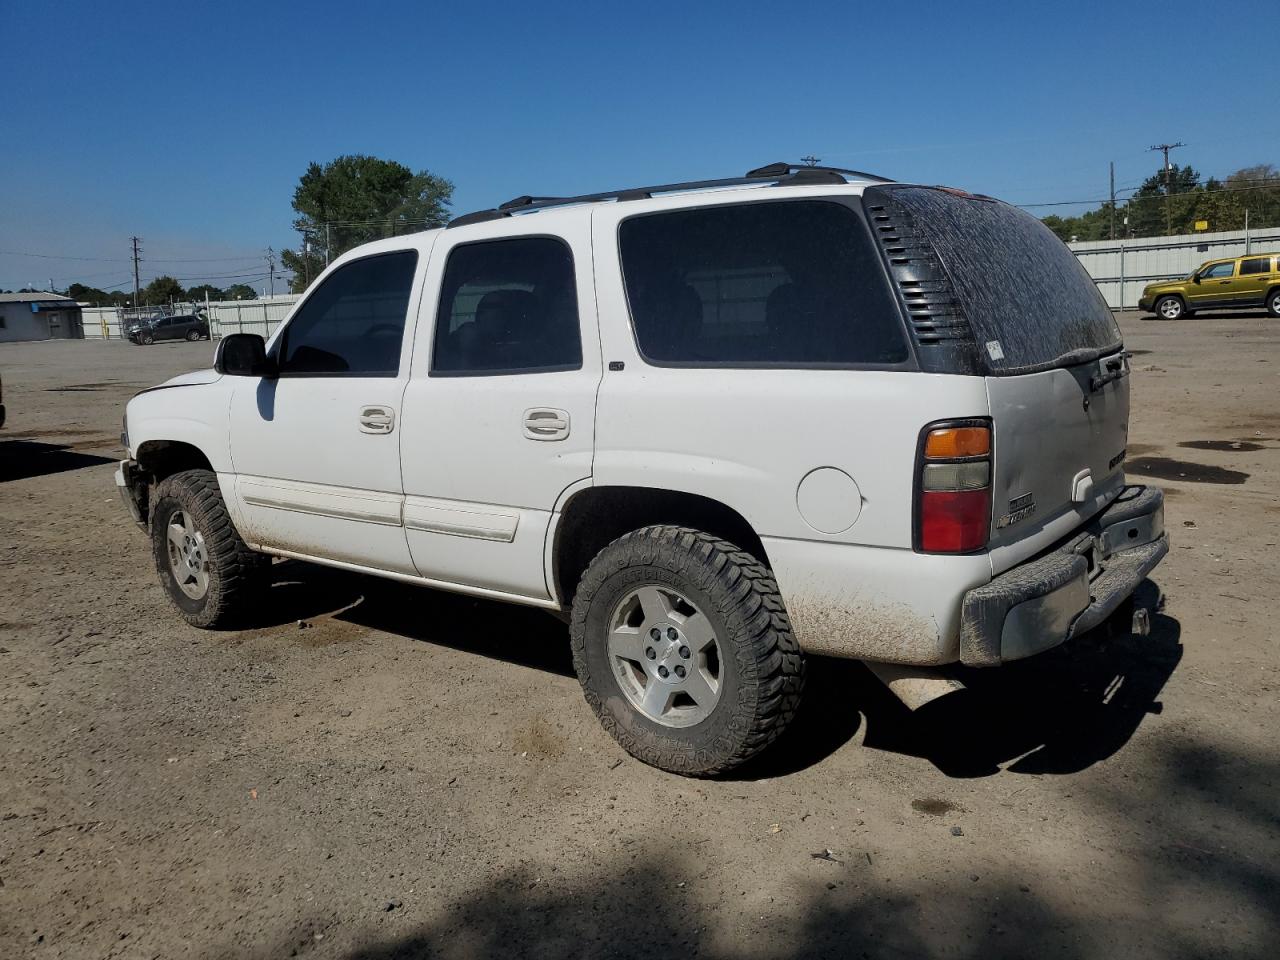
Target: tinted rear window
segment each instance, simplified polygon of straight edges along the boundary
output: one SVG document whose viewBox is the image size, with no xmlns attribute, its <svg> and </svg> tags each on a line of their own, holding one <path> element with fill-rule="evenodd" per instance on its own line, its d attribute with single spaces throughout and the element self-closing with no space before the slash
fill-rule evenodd
<svg viewBox="0 0 1280 960">
<path fill-rule="evenodd" d="M 904 328 L 875 247 L 860 217 L 846 205 L 825 201 L 776 201 L 692 209 L 633 217 L 621 223 L 620 246 L 628 298 L 640 351 L 651 362 L 682 365 L 803 366 L 894 365 L 909 358 Z"/>
<path fill-rule="evenodd" d="M 917 229 L 937 252 L 976 339 L 978 352 L 991 373 L 1010 373 L 1082 360 L 1120 345 L 1122 336 L 1111 312 L 1092 279 L 1064 243 L 1036 218 L 1008 204 L 924 187 L 878 188 L 907 210 Z"/>
</svg>

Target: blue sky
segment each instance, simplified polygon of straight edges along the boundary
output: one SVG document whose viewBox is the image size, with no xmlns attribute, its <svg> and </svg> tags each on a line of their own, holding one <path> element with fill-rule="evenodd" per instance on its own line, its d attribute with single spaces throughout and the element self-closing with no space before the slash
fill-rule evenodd
<svg viewBox="0 0 1280 960">
<path fill-rule="evenodd" d="M 144 237 L 144 282 L 160 272 L 223 285 L 264 274 L 264 249 L 298 244 L 289 200 L 306 163 L 355 152 L 381 156 L 448 177 L 456 184 L 454 211 L 461 213 L 520 195 L 578 193 L 633 184 L 736 175 L 765 162 L 808 155 L 902 179 L 957 185 L 1023 204 L 1102 198 L 1107 192 L 1107 162 L 1114 159 L 1118 186 L 1134 186 L 1159 166 L 1150 144 L 1183 140 L 1173 159 L 1219 177 L 1244 165 L 1280 161 L 1280 130 L 1270 120 L 1276 73 L 1264 39 L 1275 16 L 1274 0 L 1219 9 L 1203 3 L 1009 4 L 681 4 L 364 2 L 154 4 L 9 0 L 0 7 L 6 54 L 0 93 L 0 287 L 123 283 L 130 275 L 128 237 Z"/>
</svg>

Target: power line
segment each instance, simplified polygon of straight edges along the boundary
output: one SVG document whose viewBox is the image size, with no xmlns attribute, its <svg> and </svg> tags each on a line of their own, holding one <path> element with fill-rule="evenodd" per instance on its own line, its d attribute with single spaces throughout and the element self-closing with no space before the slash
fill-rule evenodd
<svg viewBox="0 0 1280 960">
<path fill-rule="evenodd" d="M 1168 196 L 1178 197 L 1200 192 L 1206 192 L 1216 195 L 1272 190 L 1280 191 L 1280 179 L 1259 181 L 1260 183 L 1269 184 L 1249 187 L 1227 187 L 1224 183 L 1217 191 L 1205 191 L 1205 185 L 1199 183 L 1185 190 L 1176 190 Z M 1109 201 L 1107 197 L 1080 199 L 1080 200 L 1011 204 L 1023 209 L 1028 209 L 1044 207 L 1075 206 L 1089 204 L 1103 204 Z M 1135 190 L 1140 188 L 1117 188 L 1117 194 L 1130 190 Z M 1126 199 L 1139 199 L 1134 196 Z"/>
<path fill-rule="evenodd" d="M 6 250 L 0 250 L 0 255 L 19 256 L 46 259 L 99 262 L 113 262 L 126 263 L 131 262 L 132 257 L 121 258 L 89 257 L 69 256 Z M 148 262 L 163 263 L 193 263 L 216 262 L 251 261 L 259 259 L 258 254 L 231 257 L 161 258 L 153 258 Z"/>
</svg>

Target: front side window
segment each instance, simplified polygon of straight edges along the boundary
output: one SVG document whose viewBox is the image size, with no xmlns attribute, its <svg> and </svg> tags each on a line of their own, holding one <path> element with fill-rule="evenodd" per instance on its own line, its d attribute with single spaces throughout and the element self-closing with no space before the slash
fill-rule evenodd
<svg viewBox="0 0 1280 960">
<path fill-rule="evenodd" d="M 579 369 L 582 364 L 581 338 L 572 253 L 563 241 L 547 237 L 528 237 L 459 245 L 448 254 L 436 319 L 431 374 L 448 376 L 493 375 Z"/>
<path fill-rule="evenodd" d="M 407 311 L 417 260 L 416 251 L 401 251 L 362 258 L 338 268 L 308 297 L 286 327 L 279 344 L 279 368 L 282 376 L 332 376 L 395 377 L 398 372 Z"/>
<path fill-rule="evenodd" d="M 1241 260 L 1240 271 L 1241 275 L 1250 275 L 1265 274 L 1270 272 L 1270 258 L 1264 257 Z"/>
<path fill-rule="evenodd" d="M 1234 262 L 1228 262 L 1215 264 L 1210 267 L 1201 275 L 1203 279 L 1226 278 L 1231 277 L 1234 273 Z"/>
<path fill-rule="evenodd" d="M 871 237 L 857 214 L 839 202 L 799 200 L 707 207 L 632 217 L 621 224 L 619 239 L 626 290 L 639 350 L 651 363 L 694 366 L 804 366 L 893 365 L 909 359 L 902 322 Z"/>
</svg>

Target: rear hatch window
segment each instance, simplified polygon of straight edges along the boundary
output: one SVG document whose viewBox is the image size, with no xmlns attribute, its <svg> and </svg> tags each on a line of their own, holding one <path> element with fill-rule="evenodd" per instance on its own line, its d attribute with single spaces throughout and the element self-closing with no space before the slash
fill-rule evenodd
<svg viewBox="0 0 1280 960">
<path fill-rule="evenodd" d="M 920 346 L 930 346 L 930 337 L 941 331 L 940 339 L 955 340 L 967 320 L 966 340 L 972 337 L 970 358 L 978 368 L 938 371 L 1013 375 L 1089 362 L 1121 347 L 1121 335 L 1113 315 L 1090 277 L 1065 244 L 1035 217 L 1002 202 L 941 188 L 888 185 L 870 188 L 863 194 L 870 221 L 877 225 L 890 269 L 903 294 Z M 929 309 L 912 309 L 921 288 L 929 290 Z M 919 281 L 932 265 L 933 273 Z M 943 313 L 950 325 L 939 322 Z"/>
</svg>

